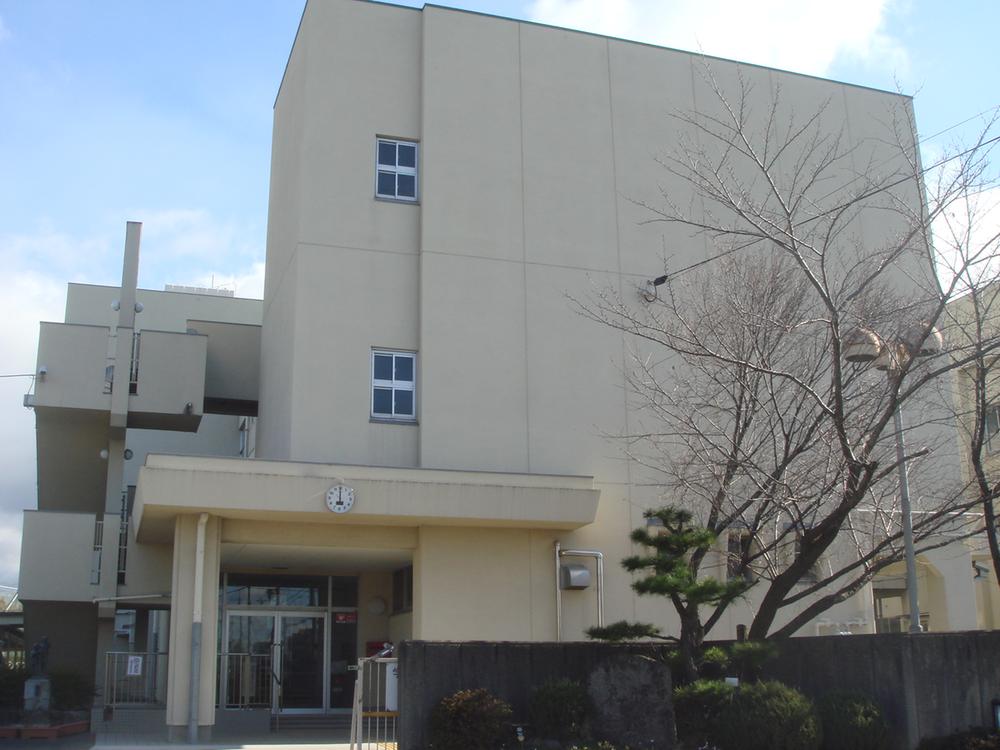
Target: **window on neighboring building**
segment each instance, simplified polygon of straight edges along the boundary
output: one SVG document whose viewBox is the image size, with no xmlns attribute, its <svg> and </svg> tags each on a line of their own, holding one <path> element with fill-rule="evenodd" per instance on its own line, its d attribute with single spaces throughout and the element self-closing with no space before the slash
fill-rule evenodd
<svg viewBox="0 0 1000 750">
<path fill-rule="evenodd" d="M 376 197 L 407 201 L 417 201 L 417 170 L 418 146 L 417 142 L 378 138 L 376 152 Z"/>
<path fill-rule="evenodd" d="M 412 352 L 402 352 L 382 350 L 372 350 L 372 377 L 371 416 L 375 418 L 395 420 L 413 421 L 416 417 L 415 388 L 416 355 Z"/>
<path fill-rule="evenodd" d="M 798 582 L 805 585 L 816 583 L 824 577 L 824 555 L 821 555 L 819 560 L 804 572 Z M 791 559 L 789 562 L 798 558 L 802 552 L 804 530 L 797 530 L 795 530 L 795 536 Z"/>
<path fill-rule="evenodd" d="M 742 578 L 749 583 L 755 580 L 755 574 L 749 563 L 753 556 L 759 552 L 752 532 L 745 528 L 729 528 L 727 535 L 727 580 Z"/>
<path fill-rule="evenodd" d="M 996 452 L 1000 451 L 1000 404 L 987 404 L 986 409 L 984 427 L 984 445 L 989 452 Z"/>
</svg>

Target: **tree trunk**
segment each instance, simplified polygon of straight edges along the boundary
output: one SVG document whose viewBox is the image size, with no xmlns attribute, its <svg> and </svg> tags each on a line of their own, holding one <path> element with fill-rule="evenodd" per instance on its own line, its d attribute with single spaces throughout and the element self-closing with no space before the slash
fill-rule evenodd
<svg viewBox="0 0 1000 750">
<path fill-rule="evenodd" d="M 695 606 L 693 613 L 689 610 L 681 614 L 681 629 L 679 641 L 679 666 L 680 672 L 678 681 L 686 684 L 693 682 L 698 679 L 698 672 L 695 660 L 700 652 L 704 636 L 702 625 Z"/>
</svg>

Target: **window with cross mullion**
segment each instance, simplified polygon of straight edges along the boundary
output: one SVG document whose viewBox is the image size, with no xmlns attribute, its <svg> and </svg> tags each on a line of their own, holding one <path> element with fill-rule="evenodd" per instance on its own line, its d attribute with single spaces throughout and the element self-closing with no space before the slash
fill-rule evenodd
<svg viewBox="0 0 1000 750">
<path fill-rule="evenodd" d="M 372 418 L 407 421 L 412 421 L 416 419 L 415 389 L 416 353 L 385 350 L 372 350 L 372 383 L 371 414 Z"/>
<path fill-rule="evenodd" d="M 376 197 L 405 201 L 417 201 L 417 159 L 418 144 L 414 142 L 382 138 L 378 138 L 376 146 Z"/>
</svg>

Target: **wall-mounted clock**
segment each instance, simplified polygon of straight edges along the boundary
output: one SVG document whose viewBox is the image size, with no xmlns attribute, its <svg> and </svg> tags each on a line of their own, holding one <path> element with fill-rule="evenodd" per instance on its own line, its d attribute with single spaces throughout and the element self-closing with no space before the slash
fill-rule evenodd
<svg viewBox="0 0 1000 750">
<path fill-rule="evenodd" d="M 329 510 L 336 513 L 346 513 L 352 509 L 355 499 L 355 494 L 354 489 L 345 485 L 335 485 L 328 490 L 326 494 L 326 503 Z"/>
</svg>

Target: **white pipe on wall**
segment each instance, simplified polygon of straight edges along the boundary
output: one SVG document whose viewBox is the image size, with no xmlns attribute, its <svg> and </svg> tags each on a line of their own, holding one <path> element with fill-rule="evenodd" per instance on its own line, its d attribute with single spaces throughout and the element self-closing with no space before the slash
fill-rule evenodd
<svg viewBox="0 0 1000 750">
<path fill-rule="evenodd" d="M 562 550 L 560 542 L 556 541 L 554 547 L 555 552 L 556 598 L 556 617 L 557 641 L 561 641 L 562 621 L 562 591 L 560 577 L 560 558 L 565 557 L 590 557 L 596 559 L 596 586 L 598 613 L 598 627 L 604 627 L 604 556 L 602 552 L 596 550 L 574 549 Z"/>
<path fill-rule="evenodd" d="M 188 740 L 190 744 L 196 744 L 198 740 L 198 730 L 200 687 L 201 643 L 203 613 L 205 534 L 209 514 L 201 513 L 197 524 L 194 581 L 194 594 L 191 637 L 191 654 L 188 732 Z"/>
</svg>

